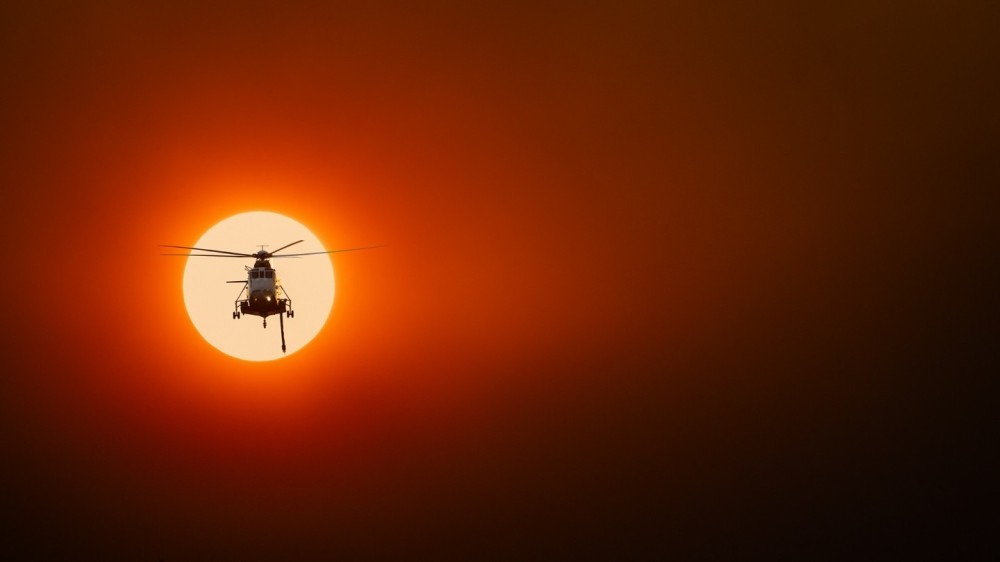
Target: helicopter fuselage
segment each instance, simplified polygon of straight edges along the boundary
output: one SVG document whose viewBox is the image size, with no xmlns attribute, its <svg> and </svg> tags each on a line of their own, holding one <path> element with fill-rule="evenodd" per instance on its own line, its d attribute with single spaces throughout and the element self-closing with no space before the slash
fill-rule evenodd
<svg viewBox="0 0 1000 562">
<path fill-rule="evenodd" d="M 288 299 L 279 297 L 280 285 L 275 271 L 267 260 L 258 260 L 254 267 L 248 269 L 246 286 L 247 298 L 239 301 L 239 313 L 259 316 L 265 318 L 271 315 L 285 313 L 288 309 Z"/>
</svg>

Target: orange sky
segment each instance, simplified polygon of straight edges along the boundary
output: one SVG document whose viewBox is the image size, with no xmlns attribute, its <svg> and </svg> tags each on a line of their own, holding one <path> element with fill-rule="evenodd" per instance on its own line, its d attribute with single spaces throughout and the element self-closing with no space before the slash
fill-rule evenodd
<svg viewBox="0 0 1000 562">
<path fill-rule="evenodd" d="M 816 538 L 870 490 L 886 490 L 887 475 L 949 448 L 914 444 L 928 420 L 936 368 L 964 369 L 979 357 L 974 338 L 986 317 L 970 295 L 986 284 L 991 160 L 986 141 L 996 129 L 995 42 L 986 15 L 934 7 L 908 11 L 868 4 L 823 11 L 791 6 L 704 8 L 633 5 L 460 6 L 167 5 L 155 7 L 113 2 L 71 7 L 55 3 L 2 12 L 4 244 L 13 273 L 4 338 L 5 480 L 25 547 L 38 552 L 174 559 L 348 557 L 537 552 L 566 555 L 579 546 L 620 553 L 650 545 L 700 552 L 720 536 L 760 546 L 792 529 Z M 387 249 L 336 256 L 337 296 L 328 325 L 306 349 L 279 362 L 252 364 L 225 357 L 197 336 L 180 297 L 183 260 L 160 257 L 157 244 L 188 245 L 226 216 L 252 210 L 278 211 L 305 224 L 330 248 L 388 243 Z M 847 537 L 861 536 L 886 513 L 845 528 Z M 886 505 L 910 492 L 891 488 Z M 800 517 L 808 504 L 824 515 Z"/>
</svg>

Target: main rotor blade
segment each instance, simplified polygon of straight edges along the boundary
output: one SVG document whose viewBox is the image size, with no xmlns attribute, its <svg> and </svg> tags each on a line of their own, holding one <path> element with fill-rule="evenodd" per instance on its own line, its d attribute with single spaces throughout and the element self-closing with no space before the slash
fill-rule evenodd
<svg viewBox="0 0 1000 562">
<path fill-rule="evenodd" d="M 225 254 L 244 257 L 255 257 L 253 254 L 241 253 L 211 249 L 200 248 L 194 247 L 187 247 L 168 245 L 160 245 L 160 247 L 193 250 L 201 251 L 212 252 L 220 254 Z"/>
<path fill-rule="evenodd" d="M 280 255 L 281 256 L 272 256 L 276 258 L 293 257 L 312 255 L 328 254 L 355 251 L 385 247 L 387 245 L 377 245 L 375 246 L 363 247 L 347 249 L 343 249 L 327 251 Z"/>
<path fill-rule="evenodd" d="M 192 254 L 170 253 L 162 253 L 159 255 L 169 256 L 202 257 L 232 258 L 253 258 L 256 256 L 250 255 L 232 255 L 210 254 Z"/>
<path fill-rule="evenodd" d="M 272 255 L 284 249 L 296 244 L 303 242 L 305 240 L 300 240 L 296 241 L 281 247 L 268 253 Z"/>
</svg>

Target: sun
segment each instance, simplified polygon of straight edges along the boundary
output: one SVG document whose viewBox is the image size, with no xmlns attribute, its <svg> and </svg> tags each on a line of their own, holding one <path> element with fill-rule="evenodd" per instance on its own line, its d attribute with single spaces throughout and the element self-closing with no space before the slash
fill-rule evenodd
<svg viewBox="0 0 1000 562">
<path fill-rule="evenodd" d="M 186 309 L 196 329 L 207 342 L 226 355 L 249 361 L 270 361 L 290 355 L 306 346 L 324 327 L 332 308 L 335 290 L 334 273 L 331 258 L 326 255 L 312 255 L 297 258 L 273 259 L 272 263 L 280 284 L 293 305 L 294 317 L 269 316 L 266 329 L 261 317 L 245 315 L 235 320 L 233 313 L 242 285 L 226 281 L 245 281 L 247 277 L 245 266 L 253 266 L 253 258 L 227 257 L 189 257 L 184 270 L 183 292 Z M 298 240 L 304 240 L 286 252 L 303 253 L 324 251 L 323 245 L 309 229 L 297 221 L 277 213 L 260 211 L 233 215 L 219 222 L 206 231 L 192 246 L 250 254 L 262 250 L 274 250 Z M 286 353 L 281 352 L 280 320 L 285 322 Z"/>
</svg>

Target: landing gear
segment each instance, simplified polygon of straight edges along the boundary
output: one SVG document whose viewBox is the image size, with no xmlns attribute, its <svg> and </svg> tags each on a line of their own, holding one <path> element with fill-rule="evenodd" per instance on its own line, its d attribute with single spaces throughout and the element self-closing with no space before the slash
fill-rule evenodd
<svg viewBox="0 0 1000 562">
<path fill-rule="evenodd" d="M 264 318 L 263 321 L 263 326 L 266 330 L 267 325 L 266 318 Z"/>
<path fill-rule="evenodd" d="M 294 311 L 292 310 L 288 310 L 286 314 L 287 317 L 290 318 L 294 318 Z"/>
<path fill-rule="evenodd" d="M 241 316 L 239 312 L 233 312 L 233 319 L 239 319 Z"/>
</svg>

